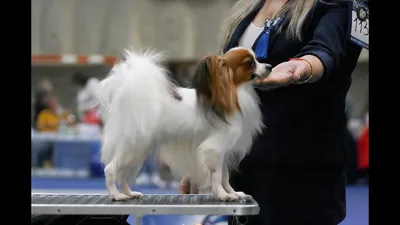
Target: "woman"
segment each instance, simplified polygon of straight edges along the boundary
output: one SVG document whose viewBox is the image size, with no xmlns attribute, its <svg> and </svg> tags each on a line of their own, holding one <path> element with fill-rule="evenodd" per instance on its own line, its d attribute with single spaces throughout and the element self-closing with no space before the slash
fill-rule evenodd
<svg viewBox="0 0 400 225">
<path fill-rule="evenodd" d="M 344 219 L 346 213 L 344 168 L 346 151 L 345 146 L 345 133 L 344 112 L 346 95 L 351 83 L 351 74 L 356 65 L 361 49 L 349 41 L 348 34 L 350 1 L 289 0 L 240 0 L 235 4 L 223 26 L 220 49 L 223 53 L 236 46 L 253 48 L 259 61 L 269 63 L 274 67 L 269 76 L 262 80 L 258 80 L 260 102 L 266 128 L 254 142 L 251 152 L 242 162 L 237 173 L 232 173 L 231 182 L 236 191 L 242 191 L 253 196 L 260 206 L 260 215 L 239 219 L 240 223 L 247 219 L 247 225 L 337 225 Z M 182 183 L 181 191 L 187 193 L 191 184 Z M 268 32 L 263 33 L 265 24 Z"/>
</svg>

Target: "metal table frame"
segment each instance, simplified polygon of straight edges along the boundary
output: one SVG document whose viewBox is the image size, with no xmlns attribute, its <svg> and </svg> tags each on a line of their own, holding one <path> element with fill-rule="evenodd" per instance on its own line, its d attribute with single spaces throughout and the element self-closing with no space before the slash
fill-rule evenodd
<svg viewBox="0 0 400 225">
<path fill-rule="evenodd" d="M 53 215 L 57 214 L 68 215 L 135 215 L 135 225 L 141 224 L 142 218 L 147 215 L 234 215 L 238 216 L 247 215 L 257 215 L 259 211 L 258 203 L 250 196 L 246 199 L 229 202 L 223 202 L 215 198 L 211 195 L 181 195 L 177 194 L 173 195 L 170 194 L 144 195 L 139 199 L 133 199 L 125 201 L 111 201 L 108 195 L 100 194 L 96 195 L 78 194 L 53 194 L 42 193 L 38 194 L 32 193 L 31 198 L 31 214 L 44 214 Z"/>
</svg>

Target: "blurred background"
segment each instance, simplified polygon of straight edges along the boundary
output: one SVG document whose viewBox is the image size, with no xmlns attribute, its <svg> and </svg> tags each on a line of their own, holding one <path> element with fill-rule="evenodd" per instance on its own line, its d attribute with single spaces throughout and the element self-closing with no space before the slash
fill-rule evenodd
<svg viewBox="0 0 400 225">
<path fill-rule="evenodd" d="M 131 47 L 137 49 L 149 47 L 167 53 L 165 64 L 171 71 L 178 83 L 185 85 L 189 82 L 198 59 L 204 55 L 215 52 L 218 36 L 222 21 L 235 0 L 81 0 L 31 0 L 32 6 L 32 46 L 32 85 L 32 192 L 53 192 L 106 193 L 103 176 L 103 170 L 99 160 L 100 143 L 102 122 L 96 113 L 98 109 L 93 103 L 92 91 L 101 79 L 106 76 L 114 62 L 118 60 L 124 49 Z M 368 87 L 369 67 L 368 51 L 363 50 L 353 76 L 353 82 L 347 99 L 348 137 L 349 146 L 348 181 L 348 208 L 347 219 L 341 224 L 368 225 Z M 138 190 L 147 193 L 176 193 L 178 184 L 177 180 L 173 179 L 167 166 L 152 156 L 145 164 L 137 180 Z M 170 224 L 181 221 L 194 221 L 187 224 L 201 223 L 205 215 L 193 216 L 147 216 L 143 224 Z"/>
</svg>

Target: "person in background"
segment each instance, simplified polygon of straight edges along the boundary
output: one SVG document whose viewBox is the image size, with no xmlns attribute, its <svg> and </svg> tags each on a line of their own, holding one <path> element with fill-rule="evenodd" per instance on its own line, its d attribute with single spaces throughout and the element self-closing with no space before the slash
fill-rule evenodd
<svg viewBox="0 0 400 225">
<path fill-rule="evenodd" d="M 37 118 L 36 124 L 39 132 L 47 132 L 56 133 L 59 128 L 61 123 L 60 112 L 60 108 L 58 104 L 57 98 L 53 95 L 47 95 L 45 101 L 45 108 L 41 110 Z M 43 142 L 40 146 L 40 150 L 38 154 L 38 163 L 40 167 L 45 168 L 52 168 L 53 146 L 53 142 Z"/>
<path fill-rule="evenodd" d="M 61 109 L 58 103 L 58 99 L 53 95 L 49 95 L 46 97 L 45 104 L 45 108 L 41 110 L 37 118 L 36 124 L 39 132 L 57 132 L 59 127 L 61 123 L 60 111 Z"/>
<path fill-rule="evenodd" d="M 79 86 L 79 90 L 77 96 L 77 104 L 78 118 L 83 122 L 89 124 L 96 124 L 101 125 L 101 122 L 99 109 L 98 98 L 99 79 L 87 75 L 80 72 L 78 72 L 73 75 L 73 82 Z"/>
<path fill-rule="evenodd" d="M 33 113 L 33 120 L 34 126 L 33 124 L 34 129 L 37 129 L 37 125 L 36 122 L 38 118 L 39 113 L 44 109 L 47 108 L 46 104 L 46 99 L 53 91 L 53 85 L 51 81 L 49 79 L 45 78 L 46 79 L 42 79 L 38 84 L 38 86 L 36 89 L 34 93 Z"/>
</svg>

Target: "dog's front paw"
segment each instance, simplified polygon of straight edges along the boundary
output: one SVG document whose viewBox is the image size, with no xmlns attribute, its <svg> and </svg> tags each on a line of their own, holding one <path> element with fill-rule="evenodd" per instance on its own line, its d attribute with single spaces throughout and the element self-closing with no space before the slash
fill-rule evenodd
<svg viewBox="0 0 400 225">
<path fill-rule="evenodd" d="M 218 197 L 217 198 L 221 200 L 222 201 L 234 201 L 239 199 L 237 195 L 235 194 L 220 194 L 216 196 Z"/>
<path fill-rule="evenodd" d="M 128 198 L 135 199 L 139 199 L 143 194 L 140 192 L 132 191 L 128 196 L 130 197 Z"/>
<path fill-rule="evenodd" d="M 111 200 L 120 201 L 124 201 L 130 199 L 130 196 L 120 193 L 116 193 L 114 194 L 110 194 L 110 196 Z"/>
<path fill-rule="evenodd" d="M 240 199 L 244 199 L 249 196 L 250 195 L 248 195 L 243 192 L 235 192 L 235 195 Z"/>
</svg>

